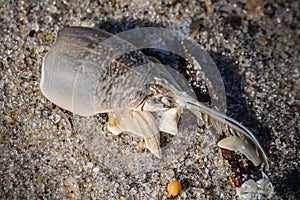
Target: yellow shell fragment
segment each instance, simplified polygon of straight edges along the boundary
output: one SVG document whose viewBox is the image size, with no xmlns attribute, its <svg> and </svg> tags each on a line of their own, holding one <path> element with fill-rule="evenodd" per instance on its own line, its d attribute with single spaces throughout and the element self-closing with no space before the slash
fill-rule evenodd
<svg viewBox="0 0 300 200">
<path fill-rule="evenodd" d="M 168 184 L 167 189 L 167 190 L 170 196 L 174 196 L 173 197 L 178 195 L 181 190 L 181 183 L 178 181 L 172 181 Z"/>
</svg>

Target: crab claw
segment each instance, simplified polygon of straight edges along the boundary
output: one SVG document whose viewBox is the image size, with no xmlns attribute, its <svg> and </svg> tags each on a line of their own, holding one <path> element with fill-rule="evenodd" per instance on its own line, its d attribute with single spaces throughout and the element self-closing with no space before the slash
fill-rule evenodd
<svg viewBox="0 0 300 200">
<path fill-rule="evenodd" d="M 161 158 L 160 139 L 159 129 L 158 128 L 155 120 L 151 113 L 144 111 L 123 110 L 125 111 L 120 111 L 114 112 L 109 114 L 108 130 L 114 134 L 117 135 L 123 132 L 128 132 L 133 134 L 144 138 L 146 146 L 156 157 Z"/>
<path fill-rule="evenodd" d="M 262 161 L 259 155 L 259 153 L 256 147 L 253 143 L 248 140 L 243 139 L 240 137 L 234 136 L 231 136 L 227 137 L 218 142 L 217 145 L 218 147 L 232 151 L 237 151 L 243 154 L 252 162 L 254 166 L 258 166 Z"/>
</svg>

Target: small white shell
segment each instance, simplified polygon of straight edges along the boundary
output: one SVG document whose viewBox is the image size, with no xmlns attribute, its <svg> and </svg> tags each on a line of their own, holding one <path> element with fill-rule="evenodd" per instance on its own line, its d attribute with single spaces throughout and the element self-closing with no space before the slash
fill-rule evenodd
<svg viewBox="0 0 300 200">
<path fill-rule="evenodd" d="M 270 199 L 274 196 L 274 187 L 265 173 L 262 172 L 262 174 L 263 178 L 255 182 L 254 180 L 250 179 L 242 184 L 242 186 L 238 188 L 236 188 L 237 196 L 242 200 L 255 199 L 259 200 Z"/>
</svg>

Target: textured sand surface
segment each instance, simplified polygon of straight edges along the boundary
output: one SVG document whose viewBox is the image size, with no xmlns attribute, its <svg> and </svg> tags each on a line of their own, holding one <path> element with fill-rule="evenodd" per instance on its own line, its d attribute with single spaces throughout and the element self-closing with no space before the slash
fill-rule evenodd
<svg viewBox="0 0 300 200">
<path fill-rule="evenodd" d="M 270 159 L 270 171 L 266 172 L 275 187 L 275 195 L 272 199 L 300 199 L 299 181 L 300 177 L 299 145 L 300 137 L 300 93 L 299 34 L 300 8 L 299 1 L 271 1 L 264 3 L 258 0 L 217 1 L 150 1 L 146 3 L 140 0 L 128 1 L 66 1 L 12 1 L 0 0 L 0 121 L 0 199 L 164 199 L 168 199 L 167 184 L 173 180 L 181 181 L 182 189 L 177 199 L 235 199 L 235 189 L 231 186 L 227 177 L 230 173 L 225 166 L 220 153 L 215 144 L 205 148 L 202 142 L 207 136 L 199 133 L 199 139 L 189 147 L 186 153 L 173 163 L 160 169 L 144 173 L 116 172 L 102 166 L 86 147 L 83 135 L 76 129 L 69 129 L 76 123 L 77 117 L 51 103 L 41 93 L 39 87 L 42 59 L 54 42 L 57 31 L 63 27 L 72 25 L 93 26 L 115 33 L 138 27 L 151 26 L 171 28 L 191 36 L 209 53 L 217 65 L 223 77 L 226 89 L 228 114 L 242 123 L 255 133 Z M 99 125 L 107 120 L 103 114 L 97 117 Z M 121 136 L 120 140 L 126 140 L 126 136 Z M 137 145 L 140 140 L 133 140 Z M 72 124 L 67 124 L 67 118 Z"/>
</svg>

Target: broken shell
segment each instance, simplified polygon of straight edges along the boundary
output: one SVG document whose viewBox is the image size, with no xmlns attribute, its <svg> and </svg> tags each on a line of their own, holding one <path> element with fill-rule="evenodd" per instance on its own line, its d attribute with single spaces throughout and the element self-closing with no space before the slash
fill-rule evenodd
<svg viewBox="0 0 300 200">
<path fill-rule="evenodd" d="M 170 134 L 175 135 L 178 133 L 177 126 L 178 120 L 179 122 L 180 114 L 182 113 L 182 109 L 178 107 L 174 108 L 169 109 L 162 113 L 160 127 L 160 131 L 165 132 Z"/>
<path fill-rule="evenodd" d="M 236 188 L 237 195 L 241 200 L 256 199 L 264 200 L 265 199 L 271 199 L 274 195 L 274 187 L 267 176 L 263 171 L 262 174 L 262 179 L 255 181 L 253 179 L 249 179 L 249 180 L 243 183 L 241 187 Z"/>
</svg>

